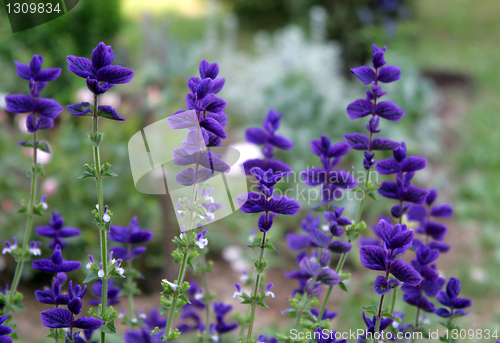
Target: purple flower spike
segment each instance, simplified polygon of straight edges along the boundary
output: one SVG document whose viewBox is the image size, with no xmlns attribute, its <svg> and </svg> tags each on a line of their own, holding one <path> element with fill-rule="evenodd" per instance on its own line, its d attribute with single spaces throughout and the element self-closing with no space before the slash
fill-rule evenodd
<svg viewBox="0 0 500 343">
<path fill-rule="evenodd" d="M 38 55 L 34 55 L 31 60 L 29 66 L 16 61 L 14 62 L 16 67 L 17 73 L 19 76 L 27 80 L 31 80 L 37 82 L 44 82 L 53 81 L 58 78 L 61 72 L 61 68 L 55 68 L 41 69 L 43 62 L 42 56 Z"/>
<path fill-rule="evenodd" d="M 376 280 L 374 285 L 376 293 L 379 295 L 383 295 L 387 293 L 398 286 L 399 286 L 400 282 L 399 280 L 393 279 L 388 281 L 382 276 L 378 276 Z"/>
<path fill-rule="evenodd" d="M 148 230 L 140 229 L 140 225 L 136 217 L 133 217 L 130 221 L 127 227 L 123 227 L 114 225 L 110 225 L 110 232 L 109 236 L 110 240 L 121 243 L 126 245 L 126 247 L 113 247 L 109 249 L 116 257 L 125 260 L 129 260 L 139 256 L 146 251 L 147 247 L 141 246 L 132 248 L 132 245 L 148 242 L 152 240 L 153 236 L 152 232 Z"/>
<path fill-rule="evenodd" d="M 472 306 L 472 302 L 470 299 L 462 298 L 458 298 L 460 291 L 460 281 L 455 278 L 450 278 L 446 287 L 446 291 L 440 291 L 437 296 L 437 300 L 443 305 L 450 309 L 441 308 L 433 312 L 437 315 L 441 317 L 449 317 L 453 318 L 455 317 L 468 315 L 470 313 L 463 310 L 465 308 Z"/>
<path fill-rule="evenodd" d="M 44 272 L 57 274 L 61 272 L 69 272 L 74 271 L 80 269 L 81 263 L 77 261 L 64 261 L 62 255 L 61 250 L 61 246 L 57 245 L 54 250 L 51 260 L 45 259 L 34 261 L 32 264 L 33 268 Z"/>
<path fill-rule="evenodd" d="M 114 59 L 114 53 L 111 46 L 107 46 L 102 42 L 92 51 L 92 61 L 85 58 L 73 56 L 67 56 L 68 69 L 75 74 L 86 79 L 89 78 L 105 84 L 121 84 L 130 82 L 134 75 L 134 71 L 130 69 L 119 66 L 112 66 L 111 64 Z"/>
<path fill-rule="evenodd" d="M 58 212 L 53 212 L 50 220 L 49 225 L 36 228 L 35 233 L 41 236 L 48 237 L 53 239 L 48 246 L 49 248 L 54 249 L 58 245 L 62 248 L 66 248 L 67 243 L 63 242 L 61 238 L 65 238 L 74 237 L 80 235 L 81 231 L 79 229 L 68 227 L 63 227 L 64 223 L 64 218 L 61 217 Z"/>
<path fill-rule="evenodd" d="M 5 336 L 12 333 L 12 328 L 9 327 L 5 325 L 1 325 L 11 316 L 7 315 L 5 316 L 0 316 L 0 342 L 3 343 L 9 343 L 13 342 L 12 338 Z"/>
</svg>

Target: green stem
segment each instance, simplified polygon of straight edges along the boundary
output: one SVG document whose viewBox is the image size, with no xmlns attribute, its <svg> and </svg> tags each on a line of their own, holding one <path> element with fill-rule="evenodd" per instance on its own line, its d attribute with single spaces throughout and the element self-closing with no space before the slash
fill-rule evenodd
<svg viewBox="0 0 500 343">
<path fill-rule="evenodd" d="M 370 181 L 370 171 L 368 168 L 365 172 L 365 179 L 364 177 L 365 182 L 363 188 L 363 196 L 359 203 L 354 222 L 352 226 L 354 227 L 360 222 L 365 200 L 366 196 L 366 190 L 368 185 Z M 317 318 L 317 323 L 321 322 L 321 318 L 323 317 L 330 296 L 334 286 L 329 286 L 327 292 L 323 301 Z M 340 275 L 344 264 L 346 260 L 348 253 L 343 253 L 337 265 L 336 269 L 336 273 Z"/>
<path fill-rule="evenodd" d="M 108 251 L 107 253 L 107 233 L 101 225 L 100 232 L 101 261 L 104 274 L 102 280 L 101 313 L 102 316 L 106 313 L 107 309 L 108 281 L 107 274 Z M 100 159 L 100 153 L 99 146 L 93 146 L 94 167 L 96 172 L 96 180 L 97 196 L 99 217 L 102 219 L 104 215 L 104 197 L 103 192 L 102 177 L 100 168 L 101 164 Z M 95 135 L 98 133 L 98 118 L 97 114 L 98 104 L 98 96 L 94 94 L 94 112 L 92 124 L 92 134 Z M 101 343 L 106 343 L 106 334 L 101 331 Z"/>
<path fill-rule="evenodd" d="M 165 329 L 165 337 L 169 336 L 172 325 L 175 315 L 177 303 L 178 295 L 176 290 L 175 294 L 172 296 L 173 298 L 171 306 L 169 312 L 167 323 Z M 177 283 L 178 287 L 181 287 L 185 277 L 187 264 L 188 260 L 189 251 L 189 247 L 187 247 L 183 254 L 183 258 L 177 279 Z M 194 212 L 193 207 L 196 200 L 196 185 L 192 185 L 191 203 L 191 207 L 189 217 L 189 224 L 186 231 L 190 233 L 193 225 L 193 216 Z M 196 165 L 196 174 L 198 169 L 198 165 Z M 208 327 L 205 329 L 208 330 Z"/>
<path fill-rule="evenodd" d="M 246 324 L 242 323 L 240 330 L 239 336 L 238 337 L 242 339 L 243 339 L 244 332 L 246 328 Z M 245 317 L 245 321 L 247 317 L 249 317 L 250 312 L 251 308 L 249 307 L 247 307 L 246 313 L 244 319 Z"/>
<path fill-rule="evenodd" d="M 174 294 L 170 310 L 169 311 L 168 320 L 166 326 L 165 333 L 165 337 L 168 337 L 170 335 L 170 331 L 175 315 L 177 300 L 178 298 L 177 293 L 177 289 L 175 294 Z M 179 271 L 178 282 L 177 284 L 179 288 L 182 285 L 184 278 L 187 264 L 189 251 L 187 250 L 186 250 L 183 257 L 180 270 Z"/>
<path fill-rule="evenodd" d="M 376 318 L 375 333 L 377 333 L 380 331 L 381 317 L 381 312 L 383 307 L 384 299 L 385 295 L 381 295 L 379 304 L 378 313 Z"/>
<path fill-rule="evenodd" d="M 37 139 L 37 133 L 36 130 L 33 134 L 33 144 L 34 144 L 32 156 L 31 184 L 30 194 L 30 198 L 27 211 L 27 219 L 22 246 L 22 252 L 17 263 L 16 268 L 11 286 L 10 297 L 10 302 L 12 302 L 14 296 L 17 290 L 22 273 L 24 264 L 25 263 L 24 256 L 28 252 L 29 248 L 29 240 L 31 235 L 33 220 L 34 210 L 34 206 L 36 194 L 37 166 L 37 149 L 36 145 Z M 36 121 L 35 114 L 33 114 L 33 120 Z M 5 310 L 8 311 L 8 306 Z"/>
<path fill-rule="evenodd" d="M 262 272 L 257 271 L 257 273 L 255 281 L 252 295 L 253 295 L 251 306 L 250 320 L 249 321 L 247 338 L 246 341 L 247 343 L 251 341 L 253 327 L 255 316 L 255 310 L 257 305 L 256 301 L 258 296 Z M 262 239 L 261 250 L 259 260 L 260 264 L 263 262 L 265 249 L 266 238 L 267 232 L 263 232 Z M 267 212 L 266 217 L 267 219 Z"/>
<path fill-rule="evenodd" d="M 393 292 L 392 299 L 391 310 L 391 314 L 395 313 L 394 312 L 397 296 L 397 292 L 398 288 L 397 287 L 393 289 L 392 294 Z"/>
</svg>

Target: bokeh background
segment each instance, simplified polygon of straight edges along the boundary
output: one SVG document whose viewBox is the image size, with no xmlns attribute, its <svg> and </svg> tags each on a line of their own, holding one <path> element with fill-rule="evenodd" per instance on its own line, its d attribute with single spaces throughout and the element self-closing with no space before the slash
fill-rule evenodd
<svg viewBox="0 0 500 343">
<path fill-rule="evenodd" d="M 415 180 L 420 187 L 439 189 L 441 199 L 454 205 L 455 213 L 449 224 L 447 240 L 454 248 L 440 259 L 440 271 L 447 277 L 460 277 L 463 295 L 473 299 L 472 314 L 460 321 L 465 329 L 500 329 L 500 231 L 497 224 L 500 219 L 499 147 L 500 65 L 500 2 L 493 0 L 268 0 L 82 0 L 74 10 L 52 22 L 12 35 L 4 7 L 0 7 L 0 240 L 9 240 L 24 228 L 24 216 L 16 214 L 20 200 L 28 198 L 28 181 L 25 172 L 30 162 L 29 153 L 15 142 L 29 139 L 24 128 L 24 117 L 5 112 L 4 96 L 27 91 L 26 82 L 15 75 L 14 60 L 27 63 L 33 54 L 43 54 L 46 67 L 62 67 L 61 77 L 47 86 L 43 96 L 52 97 L 64 105 L 87 99 L 89 94 L 82 79 L 66 70 L 66 55 L 88 56 L 100 40 L 114 46 L 115 62 L 137 71 L 132 83 L 110 90 L 101 101 L 114 106 L 127 121 L 102 123 L 106 135 L 102 152 L 104 161 L 110 161 L 119 177 L 105 179 L 105 198 L 115 214 L 114 224 L 125 226 L 133 215 L 137 215 L 142 227 L 152 230 L 156 237 L 138 263 L 146 279 L 138 281 L 144 295 L 137 298 L 137 308 L 159 307 L 160 278 L 174 279 L 178 269 L 169 255 L 171 237 L 179 233 L 169 196 L 144 195 L 135 190 L 129 166 L 127 143 L 131 136 L 147 125 L 183 109 L 188 77 L 196 76 L 200 60 L 218 61 L 226 85 L 220 96 L 227 101 L 228 136 L 223 145 L 243 144 L 245 128 L 259 126 L 270 107 L 284 113 L 280 133 L 294 140 L 295 148 L 278 156 L 298 171 L 318 163 L 309 152 L 309 141 L 323 134 L 339 142 L 345 133 L 362 130 L 362 123 L 351 122 L 345 112 L 346 104 L 363 95 L 364 89 L 348 69 L 369 62 L 372 43 L 388 47 L 386 61 L 402 68 L 401 81 L 387 86 L 388 98 L 407 112 L 399 124 L 382 124 L 388 138 L 406 142 L 410 153 L 429 158 L 428 167 Z M 50 144 L 54 154 L 40 157 L 47 173 L 39 185 L 38 194 L 48 194 L 50 210 L 59 211 L 68 225 L 82 229 L 84 235 L 71 241 L 64 256 L 84 262 L 88 253 L 98 254 L 98 232 L 90 222 L 90 211 L 95 204 L 94 181 L 76 179 L 91 156 L 86 134 L 90 129 L 90 121 L 72 117 L 66 110 L 58 117 L 54 129 L 41 133 Z M 249 269 L 257 253 L 246 248 L 251 229 L 256 227 L 257 217 L 237 213 L 210 225 L 210 259 L 214 261 L 214 272 L 209 279 L 218 300 L 234 304 L 233 314 L 246 309 L 230 297 L 243 269 Z M 285 233 L 300 231 L 299 222 L 309 211 L 306 207 L 294 218 L 280 218 L 270 234 L 281 253 L 270 255 L 268 279 L 275 284 L 276 299 L 270 301 L 270 310 L 258 309 L 257 332 L 285 331 L 292 322 L 279 312 L 287 308 L 287 297 L 296 285 L 286 280 L 283 273 L 294 268 L 294 254 L 286 248 Z M 336 290 L 328 309 L 340 312 L 333 325 L 338 330 L 363 327 L 360 307 L 377 302 L 371 284 L 375 275 L 361 268 L 357 254 L 352 253 L 344 269 L 353 273 L 349 294 Z M 26 267 L 20 289 L 25 295 L 26 310 L 16 318 L 22 342 L 42 342 L 46 332 L 39 319 L 39 311 L 45 309 L 31 294 L 50 280 Z M 15 265 L 11 257 L 0 255 L 0 288 L 11 281 Z M 364 218 L 370 225 L 393 204 L 369 202 Z M 361 154 L 352 151 L 343 162 L 346 169 L 361 168 Z M 413 318 L 415 309 L 398 302 L 398 308 Z M 48 223 L 49 214 L 35 219 L 35 227 Z M 73 280 L 84 280 L 85 269 L 72 274 Z M 348 216 L 354 216 L 354 204 L 345 203 Z M 428 327 L 437 327 L 436 316 Z M 124 341 L 118 334 L 112 342 Z"/>
</svg>

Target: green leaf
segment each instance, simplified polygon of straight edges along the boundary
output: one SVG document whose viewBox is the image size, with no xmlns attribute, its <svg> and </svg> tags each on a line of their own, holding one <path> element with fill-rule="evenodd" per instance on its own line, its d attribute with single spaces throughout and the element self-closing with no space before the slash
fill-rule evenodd
<svg viewBox="0 0 500 343">
<path fill-rule="evenodd" d="M 43 142 L 37 142 L 37 149 L 47 153 L 50 154 L 51 152 L 51 150 L 49 144 L 47 142 Z"/>
<path fill-rule="evenodd" d="M 273 244 L 268 241 L 270 240 L 266 240 L 265 247 L 267 249 L 277 253 L 279 252 L 273 245 Z"/>
<path fill-rule="evenodd" d="M 366 307 L 362 307 L 365 311 L 367 313 L 373 314 L 377 315 L 378 311 L 378 310 L 377 306 L 373 305 Z"/>
<path fill-rule="evenodd" d="M 115 325 L 113 320 L 112 320 L 101 327 L 100 330 L 105 333 L 112 334 L 116 334 L 116 330 Z"/>
<path fill-rule="evenodd" d="M 348 292 L 348 290 L 346 286 L 343 282 L 340 282 L 338 285 L 340 289 L 346 292 Z"/>
<path fill-rule="evenodd" d="M 91 271 L 87 276 L 83 282 L 84 283 L 89 283 L 97 280 L 100 279 L 96 272 Z"/>
</svg>

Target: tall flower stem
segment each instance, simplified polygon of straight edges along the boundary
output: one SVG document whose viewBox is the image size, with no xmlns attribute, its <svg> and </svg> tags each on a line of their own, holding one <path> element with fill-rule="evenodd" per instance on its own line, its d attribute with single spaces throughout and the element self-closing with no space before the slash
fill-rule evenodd
<svg viewBox="0 0 500 343">
<path fill-rule="evenodd" d="M 395 306 L 397 301 L 397 297 L 398 287 L 395 287 L 392 291 L 392 298 L 391 309 L 391 313 L 394 313 Z M 399 223 L 400 225 L 402 224 L 403 214 L 403 201 L 400 201 L 399 205 L 400 211 Z M 417 314 L 417 321 L 418 319 L 418 312 Z"/>
<path fill-rule="evenodd" d="M 107 246 L 107 234 L 101 224 L 100 231 L 101 260 L 104 276 L 102 279 L 101 312 L 102 317 L 106 313 L 107 309 L 108 277 L 107 279 L 107 263 L 108 259 Z M 101 172 L 100 167 L 100 153 L 99 146 L 94 145 L 93 148 L 94 165 L 96 178 L 96 185 L 99 217 L 102 219 L 104 215 L 104 198 Z M 98 118 L 97 114 L 98 104 L 98 96 L 94 94 L 94 110 L 92 126 L 92 134 L 95 136 L 98 132 Z M 106 343 L 106 334 L 101 331 L 101 343 Z"/>
<path fill-rule="evenodd" d="M 251 310 L 247 337 L 246 342 L 250 342 L 251 340 L 252 333 L 255 316 L 255 311 L 257 304 L 257 298 L 259 290 L 261 279 L 262 271 L 257 270 L 257 273 L 255 281 L 252 295 L 253 295 L 251 306 Z M 267 232 L 263 232 L 262 239 L 260 255 L 259 260 L 259 264 L 263 262 L 264 257 L 265 247 Z M 266 217 L 267 219 L 267 212 Z"/>
<path fill-rule="evenodd" d="M 375 333 L 378 333 L 380 330 L 381 321 L 382 317 L 382 312 L 385 295 L 386 294 L 384 294 L 380 296 L 380 298 L 377 316 L 376 318 Z M 385 278 L 387 282 L 389 279 L 390 271 L 389 273 L 391 263 L 388 263 L 388 264 Z M 392 256 L 392 250 L 391 252 L 391 258 Z"/>
<path fill-rule="evenodd" d="M 36 195 L 37 169 L 37 134 L 36 130 L 33 134 L 33 148 L 32 157 L 31 180 L 30 197 L 27 210 L 27 219 L 22 246 L 22 253 L 17 262 L 16 268 L 11 286 L 10 297 L 11 303 L 17 290 L 22 273 L 25 261 L 23 256 L 29 251 L 29 241 L 31 234 L 33 221 L 34 209 L 34 204 Z M 36 115 L 37 114 L 33 113 L 34 128 L 35 127 Z"/>
<path fill-rule="evenodd" d="M 169 312 L 168 317 L 167 323 L 165 329 L 165 337 L 169 336 L 172 325 L 176 312 L 178 295 L 177 289 L 173 297 L 173 298 Z M 189 247 L 186 247 L 183 253 L 183 257 L 177 280 L 177 285 L 180 287 L 184 281 L 187 265 L 189 253 Z M 193 214 L 194 210 L 191 208 L 189 212 L 189 217 L 187 231 L 185 232 L 191 232 L 193 224 Z M 196 185 L 192 185 L 191 203 L 192 208 L 196 200 Z M 198 165 L 196 165 L 196 174 L 198 169 Z"/>
<path fill-rule="evenodd" d="M 363 188 L 363 198 L 359 201 L 354 222 L 352 226 L 356 226 L 360 222 L 366 196 L 366 191 L 369 183 L 370 173 L 370 169 L 365 169 L 365 176 L 364 178 L 365 182 Z M 332 291 L 334 286 L 329 286 L 326 294 L 322 303 L 317 319 L 318 324 L 323 316 Z M 343 253 L 340 258 L 336 268 L 336 273 L 340 275 L 344 264 L 346 260 L 348 253 Z"/>
</svg>

